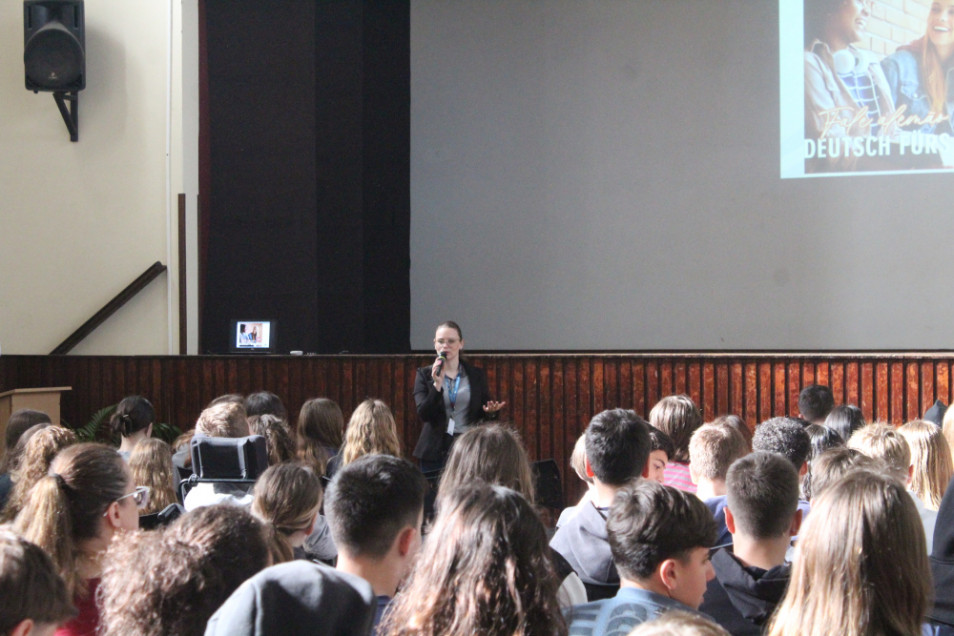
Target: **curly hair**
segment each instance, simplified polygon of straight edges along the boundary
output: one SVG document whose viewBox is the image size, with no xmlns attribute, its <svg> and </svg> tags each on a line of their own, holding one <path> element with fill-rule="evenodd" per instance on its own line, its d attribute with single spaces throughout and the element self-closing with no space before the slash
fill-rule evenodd
<svg viewBox="0 0 954 636">
<path fill-rule="evenodd" d="M 224 505 L 202 507 L 185 515 L 168 527 L 157 531 L 128 533 L 113 540 L 107 552 L 99 591 L 102 636 L 124 636 L 130 634 L 142 636 L 201 636 L 210 617 L 241 583 L 268 565 L 268 552 L 262 524 L 242 508 Z"/>
<path fill-rule="evenodd" d="M 291 460 L 295 453 L 294 439 L 287 421 L 278 416 L 271 414 L 262 414 L 248 417 L 249 428 L 251 435 L 259 435 L 265 438 L 269 461 L 269 465 L 274 465 Z"/>
<path fill-rule="evenodd" d="M 49 425 L 36 431 L 26 442 L 16 470 L 14 474 L 15 482 L 13 490 L 0 518 L 0 522 L 11 522 L 27 502 L 30 491 L 37 482 L 47 475 L 51 463 L 59 451 L 79 441 L 76 434 L 70 429 L 57 425 Z"/>
<path fill-rule="evenodd" d="M 448 495 L 407 584 L 392 602 L 393 609 L 385 617 L 381 633 L 396 635 L 480 634 L 486 636 L 566 635 L 567 629 L 557 601 L 558 580 L 550 560 L 545 529 L 529 503 L 517 491 L 477 481 Z"/>
</svg>

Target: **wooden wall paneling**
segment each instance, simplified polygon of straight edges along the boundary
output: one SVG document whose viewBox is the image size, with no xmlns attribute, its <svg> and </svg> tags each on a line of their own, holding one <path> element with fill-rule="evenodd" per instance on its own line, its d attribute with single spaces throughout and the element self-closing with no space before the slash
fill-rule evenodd
<svg viewBox="0 0 954 636">
<path fill-rule="evenodd" d="M 698 360 L 690 360 L 683 363 L 684 372 L 686 377 L 686 381 L 685 394 L 689 395 L 693 401 L 704 413 L 707 399 L 703 385 L 702 363 Z"/>
<path fill-rule="evenodd" d="M 874 374 L 875 396 L 875 409 L 876 416 L 879 420 L 890 421 L 890 382 L 889 367 L 886 362 L 880 361 L 875 366 Z"/>
<path fill-rule="evenodd" d="M 590 405 L 589 409 L 591 416 L 613 406 L 605 401 L 604 369 L 602 359 L 594 357 L 588 357 L 588 365 L 590 376 L 588 383 L 591 387 L 590 398 Z"/>
<path fill-rule="evenodd" d="M 645 404 L 644 409 L 647 420 L 650 412 L 663 393 L 662 384 L 662 372 L 659 358 L 650 358 L 645 360 Z"/>
<path fill-rule="evenodd" d="M 773 397 L 771 414 L 767 417 L 773 417 L 787 414 L 788 398 L 787 367 L 783 361 L 775 360 L 773 363 L 772 393 Z"/>
<path fill-rule="evenodd" d="M 739 361 L 732 361 L 725 366 L 727 373 L 728 401 L 724 411 L 728 414 L 735 414 L 745 419 L 745 365 Z"/>
<path fill-rule="evenodd" d="M 653 401 L 653 406 L 663 397 L 675 393 L 675 385 L 673 377 L 673 361 L 670 359 L 661 359 L 658 363 L 660 380 L 658 389 L 659 390 Z"/>
<path fill-rule="evenodd" d="M 758 390 L 759 408 L 753 423 L 753 427 L 759 423 L 772 417 L 773 391 L 773 371 L 771 362 L 766 361 L 759 363 Z"/>
<path fill-rule="evenodd" d="M 815 363 L 811 360 L 802 360 L 801 379 L 804 387 L 812 384 L 818 384 L 815 378 Z"/>
<path fill-rule="evenodd" d="M 742 401 L 738 408 L 738 414 L 745 420 L 750 429 L 754 431 L 754 429 L 759 420 L 759 407 L 760 403 L 759 388 L 759 371 L 757 362 L 754 360 L 748 360 L 743 364 L 742 391 Z"/>
<path fill-rule="evenodd" d="M 641 415 L 641 411 L 635 407 L 636 400 L 634 399 L 633 384 L 633 360 L 628 357 L 618 359 L 617 366 L 618 387 L 617 388 L 620 404 L 626 407 L 634 410 Z"/>
<path fill-rule="evenodd" d="M 845 389 L 844 366 L 842 362 L 838 361 L 832 361 L 830 365 L 830 379 L 829 386 L 832 390 L 836 404 L 849 404 L 847 398 Z"/>
<path fill-rule="evenodd" d="M 819 360 L 814 365 L 814 383 L 829 386 L 830 363 L 826 360 Z"/>
<path fill-rule="evenodd" d="M 895 422 L 904 419 L 904 408 L 906 392 L 905 383 L 905 366 L 903 362 L 899 360 L 892 360 L 889 364 L 890 401 L 889 414 L 890 421 Z"/>
<path fill-rule="evenodd" d="M 578 380 L 579 401 L 578 406 L 580 410 L 579 416 L 584 421 L 588 421 L 595 413 L 593 404 L 592 389 L 591 357 L 586 357 L 581 359 L 577 368 Z"/>
<path fill-rule="evenodd" d="M 644 418 L 648 418 L 648 414 L 649 408 L 646 395 L 647 387 L 646 379 L 647 367 L 645 363 L 635 360 L 631 360 L 632 408 Z"/>
<path fill-rule="evenodd" d="M 564 415 L 566 423 L 568 438 L 574 441 L 582 430 L 581 423 L 578 387 L 578 378 L 576 360 L 575 358 L 569 358 L 564 361 L 562 370 L 563 390 L 565 409 Z"/>
<path fill-rule="evenodd" d="M 875 407 L 875 401 L 874 370 L 872 362 L 864 362 L 860 364 L 860 398 L 862 411 L 865 413 L 870 413 L 872 419 L 877 419 L 877 413 Z"/>
<path fill-rule="evenodd" d="M 935 399 L 939 399 L 945 404 L 950 404 L 950 362 L 943 360 L 938 360 L 936 369 Z M 931 405 L 926 405 L 927 409 Z"/>
<path fill-rule="evenodd" d="M 704 421 L 711 421 L 719 412 L 727 406 L 728 385 L 725 365 L 717 365 L 710 361 L 700 361 L 701 369 L 701 387 L 702 399 L 699 404 L 703 411 Z M 721 380 L 716 380 L 721 371 L 722 376 Z"/>
<path fill-rule="evenodd" d="M 918 413 L 917 417 L 920 418 L 924 413 L 933 403 L 933 396 L 936 395 L 936 388 L 935 365 L 933 361 L 924 359 L 921 363 L 921 387 Z"/>
<path fill-rule="evenodd" d="M 861 407 L 859 391 L 859 371 L 858 362 L 851 360 L 845 364 L 845 398 L 848 403 L 855 404 Z M 865 413 L 865 417 L 870 420 L 870 413 Z"/>
<path fill-rule="evenodd" d="M 906 364 L 906 377 L 905 384 L 906 388 L 905 395 L 905 410 L 904 417 L 906 421 L 919 417 L 920 393 L 919 364 L 916 361 L 911 361 Z"/>
<path fill-rule="evenodd" d="M 786 370 L 787 378 L 787 389 L 786 396 L 787 400 L 786 409 L 783 415 L 798 416 L 798 397 L 803 386 L 802 377 L 802 366 L 800 360 L 793 360 L 788 362 Z"/>
<path fill-rule="evenodd" d="M 684 360 L 680 358 L 671 361 L 672 373 L 671 371 L 672 385 L 671 391 L 663 396 L 674 394 L 689 394 L 690 390 L 688 385 L 687 370 Z"/>
<path fill-rule="evenodd" d="M 537 419 L 538 433 L 540 440 L 538 450 L 540 459 L 553 458 L 557 461 L 558 466 L 562 466 L 562 453 L 558 456 L 556 451 L 559 437 L 554 428 L 552 414 L 552 394 L 550 364 L 550 359 L 542 358 L 537 362 L 535 390 L 535 411 Z M 561 469 L 561 475 L 565 472 Z"/>
</svg>

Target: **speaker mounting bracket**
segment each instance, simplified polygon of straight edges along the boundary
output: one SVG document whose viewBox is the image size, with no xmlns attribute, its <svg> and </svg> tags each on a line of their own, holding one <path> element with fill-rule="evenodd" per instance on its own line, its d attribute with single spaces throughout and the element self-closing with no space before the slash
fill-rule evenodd
<svg viewBox="0 0 954 636">
<path fill-rule="evenodd" d="M 61 115 L 65 123 L 70 135 L 70 142 L 78 142 L 78 91 L 55 91 L 53 95 Z M 67 107 L 66 101 L 69 101 L 69 107 Z"/>
</svg>

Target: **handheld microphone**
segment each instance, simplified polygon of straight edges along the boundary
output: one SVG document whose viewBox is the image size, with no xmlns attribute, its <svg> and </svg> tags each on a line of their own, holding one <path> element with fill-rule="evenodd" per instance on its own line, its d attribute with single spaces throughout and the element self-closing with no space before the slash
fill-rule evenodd
<svg viewBox="0 0 954 636">
<path fill-rule="evenodd" d="M 446 360 L 446 352 L 439 352 L 438 359 L 436 369 L 436 375 L 440 375 L 443 369 L 444 364 Z"/>
</svg>

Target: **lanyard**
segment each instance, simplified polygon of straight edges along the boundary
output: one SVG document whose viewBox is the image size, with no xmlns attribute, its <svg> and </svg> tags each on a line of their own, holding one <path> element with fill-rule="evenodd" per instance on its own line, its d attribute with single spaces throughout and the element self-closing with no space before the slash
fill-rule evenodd
<svg viewBox="0 0 954 636">
<path fill-rule="evenodd" d="M 452 385 L 449 378 L 445 378 L 445 384 L 448 390 L 448 396 L 450 405 L 452 412 L 455 407 L 458 392 L 460 383 L 460 373 L 459 371 Z"/>
</svg>

